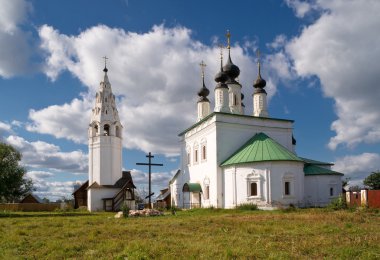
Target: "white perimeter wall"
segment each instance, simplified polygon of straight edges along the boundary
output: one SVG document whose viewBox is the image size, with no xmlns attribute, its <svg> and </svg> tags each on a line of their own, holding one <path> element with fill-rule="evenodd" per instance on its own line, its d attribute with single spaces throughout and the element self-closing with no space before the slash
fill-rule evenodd
<svg viewBox="0 0 380 260">
<path fill-rule="evenodd" d="M 333 176 L 325 175 L 318 175 L 312 176 L 308 175 L 310 176 L 305 176 L 305 198 L 306 206 L 316 206 L 314 207 L 324 206 L 328 205 L 333 199 L 337 198 L 342 191 L 342 185 L 341 176 L 337 175 L 331 175 Z M 330 188 L 333 188 L 333 194 L 334 195 L 330 196 Z"/>
</svg>

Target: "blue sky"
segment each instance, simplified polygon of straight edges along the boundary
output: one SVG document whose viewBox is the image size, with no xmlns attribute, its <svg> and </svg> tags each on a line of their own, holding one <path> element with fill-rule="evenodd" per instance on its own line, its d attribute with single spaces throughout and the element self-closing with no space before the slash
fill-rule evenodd
<svg viewBox="0 0 380 260">
<path fill-rule="evenodd" d="M 96 90 L 102 77 L 103 62 L 101 56 L 109 56 L 109 78 L 114 92 L 118 98 L 117 103 L 124 130 L 123 168 L 133 171 L 134 180 L 140 189 L 147 187 L 146 168 L 134 165 L 145 160 L 145 153 L 150 152 L 156 155 L 154 161 L 166 166 L 154 169 L 153 186 L 155 191 L 166 186 L 169 180 L 179 166 L 179 146 L 177 134 L 196 121 L 196 94 L 201 82 L 199 64 L 202 59 L 206 64 L 206 86 L 212 91 L 215 85 L 213 78 L 219 67 L 219 45 L 227 43 L 224 36 L 228 28 L 232 35 L 232 60 L 240 68 L 247 115 L 252 113 L 252 84 L 257 75 L 256 50 L 260 49 L 262 56 L 262 73 L 267 82 L 270 116 L 295 120 L 294 131 L 297 142 L 297 153 L 301 156 L 336 163 L 334 169 L 343 172 L 356 184 L 371 172 L 380 169 L 380 86 L 380 48 L 380 36 L 377 32 L 380 27 L 380 2 L 375 0 L 329 0 L 307 1 L 296 0 L 218 1 L 150 1 L 146 0 L 80 1 L 54 1 L 0 0 L 0 84 L 1 95 L 0 110 L 0 138 L 18 148 L 23 154 L 23 164 L 28 168 L 28 176 L 34 180 L 38 195 L 54 200 L 70 196 L 74 183 L 87 180 L 87 128 Z"/>
</svg>

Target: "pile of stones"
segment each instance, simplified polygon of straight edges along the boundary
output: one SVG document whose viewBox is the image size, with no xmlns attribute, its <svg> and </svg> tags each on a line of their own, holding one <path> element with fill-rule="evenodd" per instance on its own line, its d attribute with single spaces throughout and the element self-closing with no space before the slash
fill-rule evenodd
<svg viewBox="0 0 380 260">
<path fill-rule="evenodd" d="M 154 209 L 145 209 L 141 210 L 130 210 L 128 216 L 130 217 L 147 216 L 159 216 L 164 215 L 164 213 L 158 210 Z"/>
</svg>

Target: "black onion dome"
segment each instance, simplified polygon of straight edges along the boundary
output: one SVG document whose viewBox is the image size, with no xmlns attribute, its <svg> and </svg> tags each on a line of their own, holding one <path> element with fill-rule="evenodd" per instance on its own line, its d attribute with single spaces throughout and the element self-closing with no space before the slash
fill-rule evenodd
<svg viewBox="0 0 380 260">
<path fill-rule="evenodd" d="M 254 83 L 253 85 L 255 89 L 255 93 L 266 93 L 266 91 L 264 89 L 266 85 L 266 81 L 261 77 L 261 70 L 260 61 L 258 64 L 258 74 L 257 78 Z"/>
<path fill-rule="evenodd" d="M 214 80 L 217 82 L 225 82 L 228 78 L 227 74 L 223 71 L 219 71 L 215 76 Z"/>
<path fill-rule="evenodd" d="M 259 74 L 258 77 L 254 83 L 255 84 L 253 84 L 255 88 L 264 88 L 266 85 L 266 81 L 264 79 L 263 80 Z"/>
<path fill-rule="evenodd" d="M 209 95 L 209 91 L 205 85 L 205 84 L 203 80 L 203 85 L 201 89 L 198 91 L 199 101 L 208 101 L 207 96 Z"/>
<path fill-rule="evenodd" d="M 230 80 L 233 80 L 239 76 L 240 72 L 240 71 L 239 67 L 234 64 L 233 63 L 231 59 L 230 54 L 228 60 L 226 64 L 223 68 L 223 70 L 228 76 Z"/>
</svg>

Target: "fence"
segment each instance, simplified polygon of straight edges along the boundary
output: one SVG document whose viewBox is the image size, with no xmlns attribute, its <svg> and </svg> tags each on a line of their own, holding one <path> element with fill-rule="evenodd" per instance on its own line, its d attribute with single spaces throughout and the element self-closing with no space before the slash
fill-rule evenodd
<svg viewBox="0 0 380 260">
<path fill-rule="evenodd" d="M 60 208 L 61 207 L 61 203 L 51 203 L 47 204 L 41 203 L 3 203 L 1 204 L 0 205 L 0 209 L 1 211 L 5 210 L 10 211 L 53 211 Z"/>
<path fill-rule="evenodd" d="M 363 189 L 365 190 L 357 191 L 350 191 L 346 192 L 346 199 L 347 205 L 352 206 L 360 206 L 372 208 L 380 208 L 380 190 L 371 190 Z"/>
</svg>

